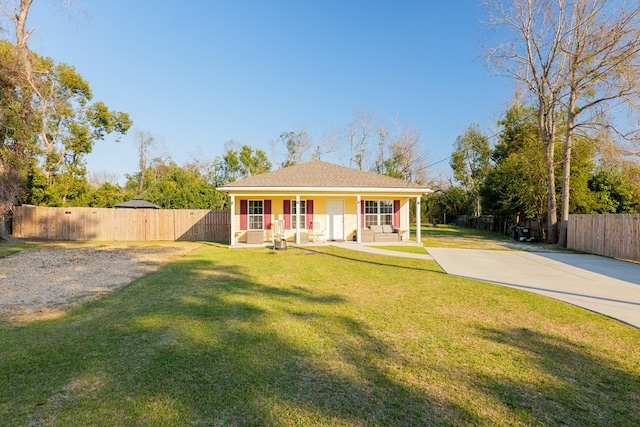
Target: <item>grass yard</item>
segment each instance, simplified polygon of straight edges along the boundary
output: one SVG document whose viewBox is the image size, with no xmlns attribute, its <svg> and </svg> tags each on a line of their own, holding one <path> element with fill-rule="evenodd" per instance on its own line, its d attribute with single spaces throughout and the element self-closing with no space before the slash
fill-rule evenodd
<svg viewBox="0 0 640 427">
<path fill-rule="evenodd" d="M 520 243 L 500 233 L 449 225 L 439 225 L 436 227 L 425 225 L 421 228 L 421 239 L 424 246 L 429 247 L 459 248 L 476 249 L 501 250 L 513 250 L 544 251 L 555 250 L 566 251 L 566 249 L 555 245 L 550 245 L 543 242 Z M 412 238 L 415 239 L 415 229 L 411 229 Z"/>
<path fill-rule="evenodd" d="M 0 324 L 0 424 L 10 426 L 42 425 L 123 426 L 135 425 L 294 426 L 421 426 L 640 425 L 640 331 L 624 324 L 560 302 L 512 289 L 445 275 L 434 262 L 374 255 L 322 246 L 273 251 L 268 249 L 229 249 L 223 245 L 205 244 L 199 249 L 107 297 L 77 308 L 60 318 L 22 325 Z"/>
<path fill-rule="evenodd" d="M 6 256 L 13 254 L 18 252 L 35 246 L 35 244 L 31 243 L 27 243 L 19 242 L 15 243 L 3 242 L 0 241 L 0 258 Z"/>
<path fill-rule="evenodd" d="M 500 249 L 504 250 L 509 249 L 508 244 L 514 242 L 509 237 L 498 233 L 481 230 L 450 225 L 440 225 L 436 227 L 425 225 L 421 228 L 422 243 L 428 247 L 448 247 L 478 249 Z M 412 235 L 415 236 L 415 230 L 412 230 Z"/>
</svg>

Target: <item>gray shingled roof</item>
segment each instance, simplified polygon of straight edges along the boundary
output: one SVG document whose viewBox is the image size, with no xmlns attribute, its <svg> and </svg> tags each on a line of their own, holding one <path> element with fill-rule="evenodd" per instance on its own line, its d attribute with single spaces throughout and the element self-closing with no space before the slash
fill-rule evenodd
<svg viewBox="0 0 640 427">
<path fill-rule="evenodd" d="M 160 209 L 160 207 L 152 203 L 142 199 L 134 198 L 134 199 L 114 205 L 115 208 L 120 208 L 141 209 Z"/>
<path fill-rule="evenodd" d="M 219 190 L 226 191 L 242 188 L 267 188 L 271 187 L 284 188 L 288 187 L 303 188 L 376 188 L 429 190 L 424 186 L 378 174 L 358 170 L 318 160 L 314 160 L 298 164 L 263 174 L 251 176 L 241 180 L 223 185 Z"/>
</svg>

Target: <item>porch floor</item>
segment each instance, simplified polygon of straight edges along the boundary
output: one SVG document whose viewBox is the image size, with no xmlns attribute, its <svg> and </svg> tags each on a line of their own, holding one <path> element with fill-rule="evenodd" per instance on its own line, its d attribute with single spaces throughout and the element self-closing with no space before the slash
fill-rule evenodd
<svg viewBox="0 0 640 427">
<path fill-rule="evenodd" d="M 326 241 L 328 242 L 316 243 L 311 242 L 297 245 L 291 242 L 287 242 L 288 247 L 303 247 L 332 246 L 350 250 L 377 254 L 391 256 L 429 260 L 433 260 L 433 257 L 428 254 L 425 249 L 425 254 L 402 252 L 382 249 L 378 246 L 408 246 L 423 247 L 423 245 L 414 241 L 384 242 L 376 242 L 358 243 L 350 241 Z M 262 244 L 253 244 L 239 243 L 233 246 L 228 247 L 234 249 L 247 248 L 256 248 L 263 247 L 272 249 L 274 245 L 270 242 L 265 242 Z"/>
</svg>

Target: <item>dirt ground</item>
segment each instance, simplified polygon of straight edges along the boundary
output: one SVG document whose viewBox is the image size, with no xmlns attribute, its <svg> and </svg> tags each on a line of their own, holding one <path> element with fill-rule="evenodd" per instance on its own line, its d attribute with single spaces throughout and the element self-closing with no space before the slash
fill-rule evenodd
<svg viewBox="0 0 640 427">
<path fill-rule="evenodd" d="M 47 243 L 4 257 L 0 259 L 0 320 L 15 323 L 60 316 L 69 308 L 106 295 L 140 277 L 158 269 L 162 265 L 185 255 L 198 247 L 199 243 L 183 242 L 177 243 L 170 242 L 154 244 L 113 244 Z"/>
</svg>

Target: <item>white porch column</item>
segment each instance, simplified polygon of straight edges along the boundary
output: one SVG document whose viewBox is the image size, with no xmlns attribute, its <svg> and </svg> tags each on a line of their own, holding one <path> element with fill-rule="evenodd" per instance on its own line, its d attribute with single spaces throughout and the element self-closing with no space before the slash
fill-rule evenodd
<svg viewBox="0 0 640 427">
<path fill-rule="evenodd" d="M 416 197 L 416 241 L 421 244 L 421 196 Z"/>
<path fill-rule="evenodd" d="M 236 245 L 235 236 L 235 196 L 231 195 L 230 198 L 230 246 L 234 246 Z"/>
<path fill-rule="evenodd" d="M 406 211 L 405 218 L 406 223 L 405 221 L 406 236 L 404 236 L 408 242 L 410 239 L 410 201 L 409 197 L 406 201 L 406 206 L 405 213 Z"/>
<path fill-rule="evenodd" d="M 296 197 L 295 205 L 296 209 L 295 222 L 296 220 L 296 234 L 295 241 L 296 245 L 300 245 L 300 196 L 299 193 Z"/>
<path fill-rule="evenodd" d="M 357 209 L 356 207 L 357 217 L 357 224 L 356 237 L 356 241 L 359 245 L 362 241 L 361 240 L 361 230 L 362 226 L 361 221 L 361 196 L 357 194 L 356 199 L 356 203 Z"/>
</svg>

